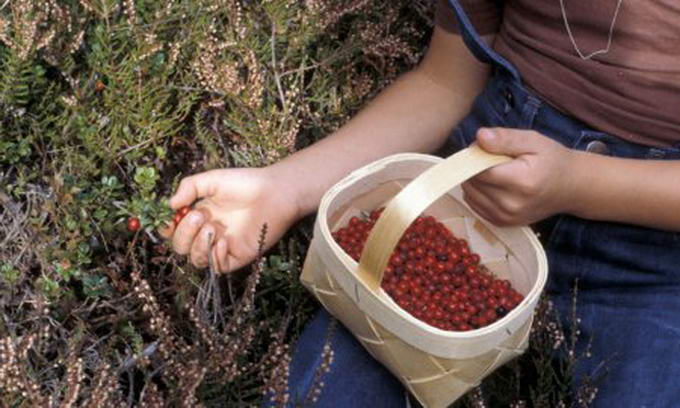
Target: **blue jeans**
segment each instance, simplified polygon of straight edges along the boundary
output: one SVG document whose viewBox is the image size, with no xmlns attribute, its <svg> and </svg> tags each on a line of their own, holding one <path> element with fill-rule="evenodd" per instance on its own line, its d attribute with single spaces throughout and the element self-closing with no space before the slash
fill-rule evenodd
<svg viewBox="0 0 680 408">
<path fill-rule="evenodd" d="M 606 375 L 599 385 L 594 406 L 603 408 L 624 407 L 680 407 L 680 233 L 609 222 L 590 221 L 567 215 L 558 215 L 541 224 L 552 226 L 545 245 L 550 267 L 547 290 L 562 318 L 570 316 L 573 285 L 578 280 L 577 314 L 580 319 L 581 340 L 576 353 L 583 353 L 589 341 L 592 358 L 582 360 L 576 369 L 575 386 L 586 376 L 597 377 L 606 369 Z M 466 44 L 477 58 L 494 66 L 494 74 L 484 90 L 476 99 L 471 112 L 452 133 L 440 154 L 446 156 L 474 142 L 476 132 L 481 126 L 533 129 L 572 149 L 624 158 L 664 160 L 680 160 L 680 147 L 658 148 L 630 143 L 594 129 L 556 110 L 526 89 L 516 69 L 482 42 L 456 0 L 450 0 L 456 12 Z M 403 388 L 396 379 L 367 353 L 346 329 L 339 325 L 333 337 L 335 361 L 324 378 L 325 386 L 316 405 L 322 407 L 401 407 L 407 405 Z M 305 395 L 315 372 L 329 319 L 326 311 L 320 311 L 302 334 L 294 353 L 289 384 L 293 394 Z M 668 188 L 680 188 L 680 175 L 677 184 Z M 606 359 L 607 363 L 603 368 L 599 363 Z"/>
<path fill-rule="evenodd" d="M 322 362 L 322 353 L 329 328 L 333 319 L 325 309 L 321 308 L 307 325 L 297 342 L 290 367 L 289 385 L 290 397 L 290 407 L 301 407 L 306 406 L 335 408 L 350 407 L 405 407 L 408 397 L 408 393 L 391 373 L 372 357 L 345 327 L 339 321 L 329 341 L 334 354 L 330 370 L 320 378 L 324 385 L 316 403 L 309 403 L 312 390 L 315 386 L 315 377 Z"/>
</svg>

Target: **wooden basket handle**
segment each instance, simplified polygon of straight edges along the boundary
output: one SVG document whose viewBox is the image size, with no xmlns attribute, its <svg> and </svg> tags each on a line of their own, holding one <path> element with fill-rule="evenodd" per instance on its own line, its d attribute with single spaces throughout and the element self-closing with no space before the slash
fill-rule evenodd
<svg viewBox="0 0 680 408">
<path fill-rule="evenodd" d="M 449 157 L 442 162 L 431 167 L 414 179 L 395 196 L 389 202 L 369 234 L 359 261 L 357 277 L 375 292 L 378 290 L 390 257 L 406 229 L 420 214 L 434 202 L 453 188 L 486 169 L 510 160 L 508 156 L 494 155 L 486 152 L 477 146 L 473 145 Z"/>
</svg>

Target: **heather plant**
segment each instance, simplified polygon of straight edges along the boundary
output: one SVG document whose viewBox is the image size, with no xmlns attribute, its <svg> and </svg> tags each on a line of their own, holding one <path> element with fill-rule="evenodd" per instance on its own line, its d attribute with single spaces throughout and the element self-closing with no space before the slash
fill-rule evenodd
<svg viewBox="0 0 680 408">
<path fill-rule="evenodd" d="M 389 82 L 419 61 L 432 27 L 431 1 L 205 0 L 0 0 L 0 315 L 0 403 L 13 407 L 64 406 L 104 407 L 109 406 L 253 406 L 265 395 L 280 405 L 290 400 L 286 379 L 293 342 L 316 306 L 299 282 L 301 263 L 311 235 L 311 219 L 302 221 L 250 267 L 229 277 L 216 277 L 189 265 L 160 239 L 154 229 L 171 219 L 167 198 L 181 176 L 217 167 L 258 167 L 272 163 L 334 131 Z M 314 387 L 301 403 L 310 406 L 324 389 L 323 373 L 332 367 L 333 349 L 324 347 L 324 365 L 317 374 Z M 142 228 L 133 233 L 126 231 L 126 219 L 138 217 Z"/>
</svg>

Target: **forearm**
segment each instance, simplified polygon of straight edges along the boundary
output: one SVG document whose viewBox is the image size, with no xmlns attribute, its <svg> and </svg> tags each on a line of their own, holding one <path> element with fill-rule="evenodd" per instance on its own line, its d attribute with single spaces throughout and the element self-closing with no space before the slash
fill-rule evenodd
<svg viewBox="0 0 680 408">
<path fill-rule="evenodd" d="M 652 227 L 667 230 L 680 231 L 680 161 L 644 160 L 624 159 L 598 155 L 582 152 L 574 152 L 574 199 L 567 210 L 574 215 L 588 219 L 612 221 Z"/>
<path fill-rule="evenodd" d="M 419 67 L 404 75 L 383 91 L 355 117 L 335 133 L 271 166 L 273 177 L 293 195 L 298 204 L 300 217 L 315 211 L 324 192 L 337 181 L 353 170 L 379 158 L 399 152 L 432 152 L 443 144 L 448 133 L 468 112 L 474 99 L 486 82 L 489 72 L 488 66 L 480 63 L 472 56 L 459 36 L 436 29 L 428 52 Z M 491 42 L 493 37 L 486 37 Z"/>
<path fill-rule="evenodd" d="M 277 164 L 278 177 L 295 182 L 299 194 L 298 200 L 301 216 L 315 211 L 322 195 L 329 187 L 351 171 L 381 157 L 400 152 L 432 152 L 442 145 L 447 134 L 469 109 L 473 95 L 457 95 L 431 82 L 426 75 L 414 71 L 405 75 L 382 93 L 366 108 L 338 131 Z"/>
</svg>

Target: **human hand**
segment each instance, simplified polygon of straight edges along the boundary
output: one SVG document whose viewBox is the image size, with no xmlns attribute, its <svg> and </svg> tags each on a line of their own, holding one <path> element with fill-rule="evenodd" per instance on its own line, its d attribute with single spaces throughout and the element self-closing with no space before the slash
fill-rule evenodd
<svg viewBox="0 0 680 408">
<path fill-rule="evenodd" d="M 575 200 L 574 188 L 576 181 L 574 176 L 575 156 L 569 149 L 539 133 L 534 131 L 504 128 L 481 128 L 477 134 L 477 143 L 486 152 L 511 156 L 513 160 L 486 170 L 462 185 L 465 200 L 475 212 L 496 225 L 526 225 L 548 217 L 554 214 L 568 211 L 571 203 Z"/>
<path fill-rule="evenodd" d="M 252 262 L 258 254 L 258 241 L 263 224 L 267 223 L 267 235 L 265 239 L 265 250 L 272 246 L 297 219 L 298 214 L 296 202 L 290 195 L 291 191 L 266 168 L 241 168 L 213 170 L 183 178 L 169 205 L 175 210 L 194 204 L 192 210 L 175 226 L 170 226 L 159 231 L 165 238 L 171 238 L 173 247 L 176 252 L 183 255 L 188 254 L 192 263 L 198 267 L 207 267 L 209 252 L 213 258 L 215 269 L 220 272 L 234 271 Z"/>
</svg>

